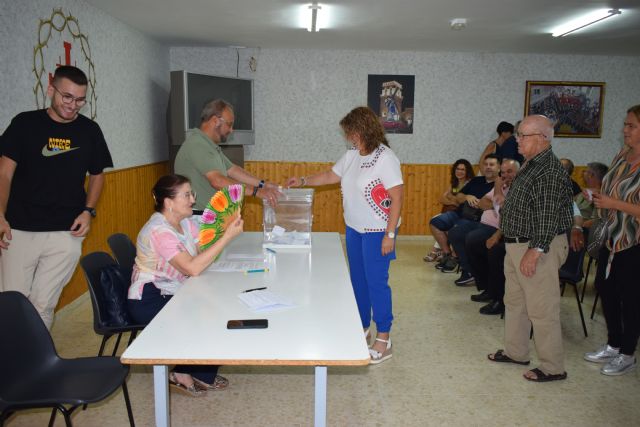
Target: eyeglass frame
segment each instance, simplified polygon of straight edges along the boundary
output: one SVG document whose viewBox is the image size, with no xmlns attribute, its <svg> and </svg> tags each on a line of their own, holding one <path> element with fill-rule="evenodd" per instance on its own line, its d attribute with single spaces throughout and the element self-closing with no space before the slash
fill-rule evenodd
<svg viewBox="0 0 640 427">
<path fill-rule="evenodd" d="M 233 129 L 234 125 L 234 124 L 232 121 L 231 123 L 225 119 L 221 116 L 216 116 L 217 118 L 225 124 L 231 129 Z"/>
<path fill-rule="evenodd" d="M 175 196 L 180 196 L 184 198 L 190 199 L 192 196 L 194 200 L 197 198 L 197 194 L 195 190 L 185 192 L 178 193 L 177 192 Z"/>
<path fill-rule="evenodd" d="M 545 138 L 546 140 L 547 136 L 545 134 L 541 133 L 537 133 L 525 134 L 518 132 L 516 132 L 516 138 L 519 139 L 523 139 L 527 137 L 536 136 L 541 136 Z"/>
<path fill-rule="evenodd" d="M 76 106 L 81 107 L 85 105 L 87 101 L 86 96 L 84 97 L 75 97 L 67 93 L 66 94 L 60 91 L 55 85 L 51 84 L 51 86 L 55 91 L 61 95 L 63 103 L 68 104 L 72 104 L 73 102 Z"/>
</svg>

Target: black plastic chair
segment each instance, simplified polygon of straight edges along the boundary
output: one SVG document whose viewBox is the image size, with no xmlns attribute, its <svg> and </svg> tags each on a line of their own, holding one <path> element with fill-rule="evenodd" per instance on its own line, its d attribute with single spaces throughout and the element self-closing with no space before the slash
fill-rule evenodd
<svg viewBox="0 0 640 427">
<path fill-rule="evenodd" d="M 124 268 L 130 277 L 134 266 L 136 254 L 136 248 L 134 244 L 126 234 L 120 233 L 116 233 L 108 237 L 107 242 L 118 264 Z"/>
<path fill-rule="evenodd" d="M 52 408 L 49 426 L 54 424 L 57 410 L 63 414 L 67 426 L 71 426 L 71 413 L 81 405 L 98 402 L 108 397 L 120 387 L 122 387 L 130 425 L 135 426 L 128 393 L 125 380 L 129 372 L 129 367 L 121 364 L 117 357 L 95 357 L 71 359 L 61 359 L 57 353 L 51 336 L 34 307 L 24 295 L 15 291 L 0 292 L 0 341 L 5 344 L 0 354 L 0 427 L 16 411 L 35 408 Z"/>
<path fill-rule="evenodd" d="M 87 255 L 80 260 L 80 264 L 83 270 L 88 286 L 93 308 L 94 329 L 95 333 L 103 336 L 102 342 L 97 356 L 102 356 L 106 343 L 110 337 L 117 334 L 117 339 L 113 349 L 112 356 L 115 356 L 123 333 L 130 332 L 131 334 L 128 344 L 129 346 L 139 331 L 147 325 L 136 324 L 124 326 L 110 326 L 107 321 L 106 309 L 100 286 L 100 277 L 102 268 L 106 266 L 115 264 L 114 260 L 107 252 L 94 252 Z"/>
<path fill-rule="evenodd" d="M 583 269 L 585 250 L 584 248 L 579 251 L 574 251 L 570 249 L 567 259 L 562 267 L 560 268 L 559 273 L 560 282 L 562 287 L 562 293 L 564 293 L 565 285 L 569 284 L 573 286 L 575 291 L 576 299 L 580 316 L 585 337 L 589 336 L 588 335 L 583 313 L 578 288 L 578 284 L 584 278 Z"/>
</svg>

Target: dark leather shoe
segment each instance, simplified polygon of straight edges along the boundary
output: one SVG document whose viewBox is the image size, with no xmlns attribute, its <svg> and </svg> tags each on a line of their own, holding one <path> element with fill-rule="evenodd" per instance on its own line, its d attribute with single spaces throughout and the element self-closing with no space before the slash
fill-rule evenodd
<svg viewBox="0 0 640 427">
<path fill-rule="evenodd" d="M 492 299 L 487 290 L 483 290 L 481 293 L 472 295 L 470 297 L 471 301 L 478 302 L 487 302 L 492 301 Z"/>
<path fill-rule="evenodd" d="M 479 312 L 482 314 L 489 315 L 498 315 L 504 312 L 504 305 L 502 302 L 498 301 L 493 301 L 488 304 L 480 308 Z"/>
</svg>

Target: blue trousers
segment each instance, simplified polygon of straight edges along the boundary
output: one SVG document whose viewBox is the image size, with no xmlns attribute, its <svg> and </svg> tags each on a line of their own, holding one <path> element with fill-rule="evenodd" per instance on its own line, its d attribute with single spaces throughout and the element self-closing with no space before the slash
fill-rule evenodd
<svg viewBox="0 0 640 427">
<path fill-rule="evenodd" d="M 468 234 L 484 225 L 479 222 L 462 219 L 461 221 L 457 222 L 455 226 L 448 231 L 448 240 L 455 251 L 457 255 L 462 273 L 470 273 L 471 269 L 465 246 L 466 238 Z M 490 233 L 487 238 L 491 235 Z"/>
<path fill-rule="evenodd" d="M 169 301 L 173 295 L 162 295 L 159 289 L 152 283 L 144 284 L 142 300 L 128 299 L 128 309 L 130 314 L 135 322 L 141 324 L 148 324 Z M 188 374 L 208 384 L 213 384 L 217 374 L 219 366 L 215 365 L 176 365 L 173 371 L 177 373 L 183 373 Z"/>
<path fill-rule="evenodd" d="M 388 283 L 390 261 L 396 258 L 395 250 L 385 256 L 381 255 L 381 246 L 385 233 L 381 232 L 369 233 L 360 233 L 347 226 L 346 231 L 346 241 L 347 253 L 350 270 L 350 276 L 363 328 L 369 328 L 373 312 L 373 319 L 376 324 L 377 332 L 384 333 L 390 332 L 393 319 L 391 289 Z"/>
</svg>

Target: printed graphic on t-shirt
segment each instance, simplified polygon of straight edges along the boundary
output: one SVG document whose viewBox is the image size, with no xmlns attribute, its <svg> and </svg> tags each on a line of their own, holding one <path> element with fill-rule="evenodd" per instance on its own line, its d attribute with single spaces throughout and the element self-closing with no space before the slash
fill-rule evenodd
<svg viewBox="0 0 640 427">
<path fill-rule="evenodd" d="M 379 218 L 388 221 L 388 217 L 390 210 L 391 200 L 387 191 L 384 187 L 380 179 L 376 178 L 365 187 L 365 196 L 368 203 L 371 208 Z"/>
<path fill-rule="evenodd" d="M 370 160 L 361 162 L 361 169 L 373 168 L 376 164 L 381 155 L 386 149 L 386 147 L 382 145 L 381 145 L 374 151 L 373 155 Z"/>
<path fill-rule="evenodd" d="M 49 157 L 69 152 L 77 149 L 81 147 L 72 147 L 71 139 L 66 138 L 62 138 L 48 137 L 48 143 L 43 146 L 42 151 L 42 155 L 45 157 Z"/>
</svg>

